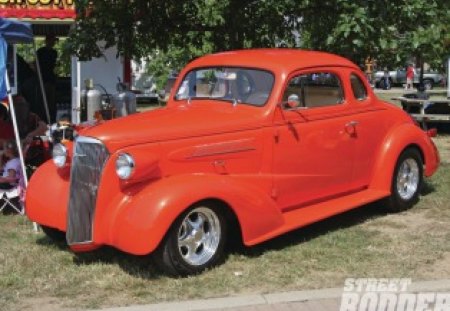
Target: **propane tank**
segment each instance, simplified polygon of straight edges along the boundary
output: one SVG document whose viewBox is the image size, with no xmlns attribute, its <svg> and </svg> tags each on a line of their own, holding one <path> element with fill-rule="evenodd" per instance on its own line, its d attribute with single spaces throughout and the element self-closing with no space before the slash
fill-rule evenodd
<svg viewBox="0 0 450 311">
<path fill-rule="evenodd" d="M 81 93 L 81 102 L 80 121 L 82 122 L 94 120 L 95 113 L 100 110 L 101 110 L 102 106 L 102 93 L 98 90 L 94 89 L 93 79 L 86 79 L 85 82 L 85 89 Z"/>
<path fill-rule="evenodd" d="M 119 82 L 117 85 L 117 93 L 113 95 L 112 102 L 114 107 L 116 111 L 116 116 L 119 117 L 126 116 L 130 114 L 136 113 L 136 96 L 133 92 L 129 91 L 127 87 L 123 83 Z"/>
</svg>

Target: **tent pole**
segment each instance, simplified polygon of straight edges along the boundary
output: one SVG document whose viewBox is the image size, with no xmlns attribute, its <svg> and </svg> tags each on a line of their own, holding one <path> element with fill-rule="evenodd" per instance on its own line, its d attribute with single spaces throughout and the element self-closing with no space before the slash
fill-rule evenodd
<svg viewBox="0 0 450 311">
<path fill-rule="evenodd" d="M 6 69 L 5 74 L 6 87 L 9 105 L 11 112 L 11 116 L 13 123 L 14 133 L 20 160 L 23 178 L 25 186 L 25 190 L 28 186 L 28 177 L 27 177 L 25 164 L 22 146 L 18 129 L 16 116 L 15 109 L 11 92 L 10 83 L 8 73 Z M 33 227 L 35 232 L 37 232 L 38 228 L 37 224 L 33 221 Z M 23 211 L 25 214 L 25 204 L 23 207 Z"/>
<path fill-rule="evenodd" d="M 43 97 L 43 101 L 45 109 L 47 120 L 47 124 L 51 124 L 51 120 L 49 110 L 46 93 L 45 90 L 44 86 L 41 72 L 40 65 L 38 58 L 36 46 L 36 44 L 33 40 L 33 46 L 35 55 L 36 55 L 35 59 L 37 72 L 41 91 Z"/>
<path fill-rule="evenodd" d="M 20 160 L 22 169 L 22 173 L 24 177 L 25 187 L 27 187 L 28 183 L 25 166 L 24 159 L 21 142 L 18 129 L 16 115 L 11 92 L 9 78 L 7 72 L 5 74 L 5 78 L 10 109 L 11 111 L 11 116 L 12 118 L 15 137 L 16 142 Z"/>
</svg>

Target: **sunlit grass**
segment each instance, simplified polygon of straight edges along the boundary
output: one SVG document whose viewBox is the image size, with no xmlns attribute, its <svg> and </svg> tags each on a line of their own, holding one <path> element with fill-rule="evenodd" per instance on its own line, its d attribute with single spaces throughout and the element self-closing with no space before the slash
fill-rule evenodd
<svg viewBox="0 0 450 311">
<path fill-rule="evenodd" d="M 53 298 L 62 307 L 92 308 L 233 295 L 329 287 L 340 287 L 346 277 L 409 277 L 415 279 L 450 278 L 450 272 L 439 270 L 439 265 L 450 252 L 450 157 L 446 155 L 437 174 L 427 181 L 421 201 L 411 210 L 398 214 L 385 214 L 382 203 L 372 204 L 282 236 L 255 247 L 236 250 L 231 253 L 223 265 L 197 276 L 177 279 L 164 276 L 157 271 L 149 258 L 132 256 L 107 248 L 81 255 L 72 254 L 64 244 L 54 244 L 41 233 L 34 233 L 31 223 L 23 217 L 12 215 L 0 215 L 0 309 L 17 310 L 38 299 Z M 437 141 L 442 152 L 448 147 L 450 136 L 441 136 Z"/>
</svg>

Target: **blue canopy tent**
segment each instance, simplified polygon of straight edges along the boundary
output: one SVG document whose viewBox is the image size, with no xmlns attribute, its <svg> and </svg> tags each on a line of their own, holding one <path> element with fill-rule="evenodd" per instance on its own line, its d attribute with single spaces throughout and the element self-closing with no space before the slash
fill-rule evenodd
<svg viewBox="0 0 450 311">
<path fill-rule="evenodd" d="M 0 18 L 0 33 L 2 38 L 7 42 L 11 44 L 20 43 L 33 43 L 33 33 L 30 24 L 16 21 L 9 20 L 4 18 Z"/>
<path fill-rule="evenodd" d="M 27 43 L 32 43 L 34 46 L 34 50 L 36 51 L 31 25 L 27 23 L 10 20 L 4 18 L 0 18 L 0 100 L 3 101 L 7 99 L 8 104 L 10 110 L 14 128 L 16 142 L 18 147 L 21 146 L 16 117 L 10 86 L 9 76 L 7 70 L 7 48 L 8 44 Z M 48 115 L 48 109 L 39 66 L 39 62 L 36 60 L 37 71 L 42 92 L 45 107 Z M 25 169 L 23 152 L 21 148 L 18 148 L 22 167 L 22 173 L 24 177 L 25 186 L 27 186 L 26 170 Z"/>
</svg>

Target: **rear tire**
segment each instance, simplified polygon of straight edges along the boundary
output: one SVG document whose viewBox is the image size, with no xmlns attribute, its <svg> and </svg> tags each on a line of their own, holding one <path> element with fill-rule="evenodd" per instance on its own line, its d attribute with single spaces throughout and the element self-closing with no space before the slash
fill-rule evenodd
<svg viewBox="0 0 450 311">
<path fill-rule="evenodd" d="M 399 212 L 410 208 L 418 201 L 423 179 L 423 162 L 420 154 L 418 150 L 414 148 L 408 148 L 402 152 L 397 161 L 392 180 L 390 197 L 386 201 L 387 209 L 391 212 Z"/>
<path fill-rule="evenodd" d="M 49 227 L 41 225 L 41 227 L 46 236 L 50 238 L 52 240 L 56 242 L 66 242 L 66 236 L 65 232 L 63 232 L 54 228 Z"/>
<path fill-rule="evenodd" d="M 227 225 L 222 209 L 212 204 L 200 204 L 190 208 L 178 217 L 169 230 L 161 244 L 153 255 L 154 263 L 164 272 L 173 276 L 185 276 L 199 273 L 220 263 L 224 257 L 224 249 L 227 233 Z"/>
</svg>

